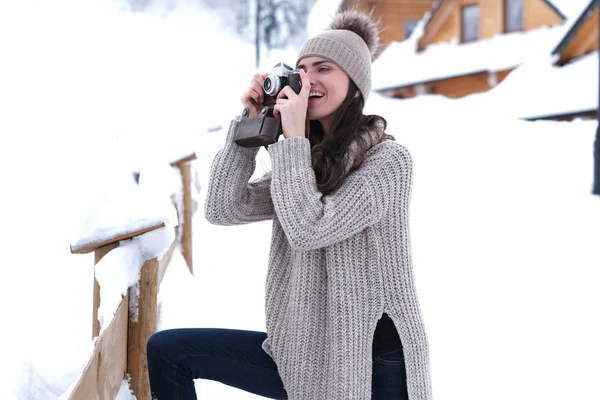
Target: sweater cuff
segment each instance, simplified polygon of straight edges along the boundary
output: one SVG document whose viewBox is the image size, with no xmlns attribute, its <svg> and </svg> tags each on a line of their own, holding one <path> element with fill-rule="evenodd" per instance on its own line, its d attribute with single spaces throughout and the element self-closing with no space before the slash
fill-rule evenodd
<svg viewBox="0 0 600 400">
<path fill-rule="evenodd" d="M 307 138 L 301 137 L 294 137 L 287 139 L 281 140 L 273 144 L 268 147 L 269 153 L 271 157 L 273 170 L 276 171 L 280 170 L 281 168 L 293 170 L 307 168 L 312 168 L 312 160 L 310 142 Z"/>
</svg>

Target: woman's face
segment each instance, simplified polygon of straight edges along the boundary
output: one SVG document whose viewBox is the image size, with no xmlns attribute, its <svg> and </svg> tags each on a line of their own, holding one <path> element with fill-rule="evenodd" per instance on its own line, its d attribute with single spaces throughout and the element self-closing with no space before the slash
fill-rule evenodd
<svg viewBox="0 0 600 400">
<path fill-rule="evenodd" d="M 311 84 L 310 96 L 308 102 L 308 110 L 310 119 L 320 121 L 327 130 L 333 116 L 344 100 L 349 89 L 349 77 L 334 63 L 325 58 L 317 57 L 307 57 L 302 59 L 298 67 L 306 71 Z"/>
</svg>

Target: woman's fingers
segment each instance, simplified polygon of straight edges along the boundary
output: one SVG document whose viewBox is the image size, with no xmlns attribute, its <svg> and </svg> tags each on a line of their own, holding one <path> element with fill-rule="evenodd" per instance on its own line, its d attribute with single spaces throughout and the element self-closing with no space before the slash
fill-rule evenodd
<svg viewBox="0 0 600 400">
<path fill-rule="evenodd" d="M 274 108 L 274 116 L 281 119 L 282 128 L 283 134 L 285 138 L 298 137 L 306 137 L 306 122 L 307 104 L 310 91 L 310 83 L 308 77 L 305 73 L 301 72 L 302 83 L 303 87 L 299 94 L 296 94 L 290 86 L 285 86 L 278 95 L 276 101 Z"/>
<path fill-rule="evenodd" d="M 249 117 L 252 118 L 256 117 L 263 105 L 264 99 L 264 94 L 263 85 L 265 77 L 270 74 L 266 73 L 264 74 L 255 74 L 252 79 L 249 86 L 243 94 L 241 98 L 241 101 L 244 107 L 249 109 Z"/>
<path fill-rule="evenodd" d="M 254 93 L 256 93 L 258 97 L 255 100 L 260 104 L 262 104 L 264 100 L 264 91 L 261 84 L 255 81 L 254 81 L 251 86 L 251 90 L 252 89 Z"/>
<path fill-rule="evenodd" d="M 248 91 L 249 96 L 259 105 L 263 103 L 263 99 L 262 94 L 259 90 L 254 87 L 251 87 Z"/>
<path fill-rule="evenodd" d="M 265 77 L 264 74 L 260 74 L 258 73 L 253 76 L 252 83 L 257 82 L 262 85 L 264 81 Z"/>
<path fill-rule="evenodd" d="M 284 98 L 291 99 L 297 96 L 296 94 L 290 86 L 285 86 L 279 93 L 277 97 L 278 100 Z"/>
<path fill-rule="evenodd" d="M 310 80 L 307 73 L 302 69 L 300 71 L 300 75 L 302 83 L 302 87 L 300 93 L 298 94 L 304 97 L 308 99 L 311 87 Z"/>
<path fill-rule="evenodd" d="M 252 81 L 251 86 L 252 86 L 255 84 L 262 90 L 264 83 L 265 79 L 271 74 L 269 73 L 265 73 L 263 74 L 255 74 Z"/>
<path fill-rule="evenodd" d="M 286 97 L 278 97 L 276 100 L 276 104 L 287 104 L 294 100 Z"/>
</svg>

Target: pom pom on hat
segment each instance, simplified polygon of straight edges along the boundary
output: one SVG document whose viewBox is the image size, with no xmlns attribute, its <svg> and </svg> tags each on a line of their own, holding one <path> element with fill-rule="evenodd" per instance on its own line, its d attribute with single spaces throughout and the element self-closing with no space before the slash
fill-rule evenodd
<svg viewBox="0 0 600 400">
<path fill-rule="evenodd" d="M 335 16 L 330 25 L 329 30 L 348 30 L 353 32 L 360 36 L 366 44 L 371 55 L 371 61 L 375 61 L 379 48 L 379 36 L 380 32 L 379 21 L 372 20 L 370 14 L 366 14 L 356 11 L 346 11 Z"/>
</svg>

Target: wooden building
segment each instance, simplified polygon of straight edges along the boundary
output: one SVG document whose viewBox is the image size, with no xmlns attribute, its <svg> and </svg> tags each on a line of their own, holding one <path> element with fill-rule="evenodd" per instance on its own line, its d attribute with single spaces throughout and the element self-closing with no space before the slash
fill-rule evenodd
<svg viewBox="0 0 600 400">
<path fill-rule="evenodd" d="M 341 5 L 341 10 L 358 10 L 366 12 L 373 12 L 373 17 L 381 19 L 381 23 L 383 30 L 380 37 L 381 45 L 381 49 L 385 48 L 391 41 L 402 41 L 408 38 L 418 23 L 433 6 L 437 0 L 372 0 L 368 1 L 362 0 L 344 0 Z"/>
<path fill-rule="evenodd" d="M 409 64 L 414 61 L 418 65 L 417 59 L 421 54 L 430 53 L 430 48 L 441 53 L 443 46 L 452 46 L 452 49 L 460 50 L 469 48 L 473 51 L 446 51 L 448 57 L 440 62 L 438 74 L 433 71 L 411 80 L 399 79 L 397 85 L 390 81 L 383 85 L 375 86 L 374 90 L 388 96 L 403 98 L 409 98 L 421 94 L 438 94 L 453 98 L 458 98 L 474 93 L 484 92 L 500 83 L 522 61 L 509 54 L 513 49 L 506 47 L 502 49 L 506 54 L 508 61 L 498 60 L 499 54 L 485 54 L 492 43 L 502 41 L 503 36 L 510 36 L 516 47 L 523 47 L 526 41 L 539 50 L 550 33 L 543 35 L 539 33 L 548 27 L 562 25 L 567 17 L 549 0 L 438 0 L 434 5 L 425 24 L 424 29 L 416 44 L 416 51 L 413 58 L 405 59 L 405 63 Z M 479 53 L 483 57 L 495 58 L 488 66 L 481 60 L 476 60 L 471 67 L 467 61 L 453 60 L 449 57 L 466 57 L 475 59 Z M 528 35 L 537 35 L 539 40 L 526 39 Z M 458 63 L 464 64 L 463 68 L 447 66 Z M 519 49 L 525 52 L 522 59 L 526 58 L 526 50 Z M 447 69 L 446 73 L 441 71 Z"/>
<path fill-rule="evenodd" d="M 527 31 L 549 25 L 562 24 L 566 17 L 548 0 L 440 0 L 436 5 L 425 27 L 425 31 L 418 43 L 418 49 L 422 50 L 432 43 L 445 42 L 458 38 L 461 43 L 491 38 L 499 34 L 517 31 Z"/>
</svg>

